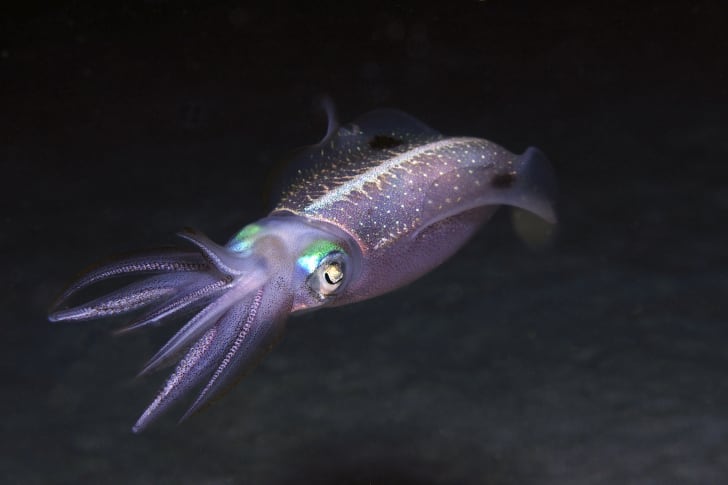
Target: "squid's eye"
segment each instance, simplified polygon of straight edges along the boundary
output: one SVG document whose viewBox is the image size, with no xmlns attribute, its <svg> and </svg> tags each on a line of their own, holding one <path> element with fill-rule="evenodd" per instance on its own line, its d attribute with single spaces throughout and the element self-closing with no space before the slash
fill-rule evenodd
<svg viewBox="0 0 728 485">
<path fill-rule="evenodd" d="M 319 240 L 306 247 L 298 261 L 299 266 L 307 271 L 306 283 L 309 288 L 318 298 L 323 299 L 335 295 L 346 282 L 348 257 L 341 246 L 331 241 L 325 240 Z"/>
<path fill-rule="evenodd" d="M 334 295 L 345 281 L 345 272 L 344 257 L 343 253 L 337 252 L 332 252 L 323 258 L 321 262 L 310 276 L 308 280 L 309 287 L 321 297 L 326 297 Z"/>
<path fill-rule="evenodd" d="M 332 262 L 322 269 L 322 273 L 324 282 L 323 286 L 327 287 L 325 289 L 333 291 L 340 285 L 343 280 L 344 275 L 343 270 L 341 266 L 338 262 Z"/>
</svg>

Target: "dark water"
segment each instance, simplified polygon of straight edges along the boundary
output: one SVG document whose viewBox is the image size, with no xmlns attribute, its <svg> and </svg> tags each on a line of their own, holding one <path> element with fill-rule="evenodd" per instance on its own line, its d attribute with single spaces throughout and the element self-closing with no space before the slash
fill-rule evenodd
<svg viewBox="0 0 728 485">
<path fill-rule="evenodd" d="M 0 121 L 3 193 L 1 344 L 2 374 L 0 477 L 4 483 L 112 483 L 613 484 L 728 483 L 728 237 L 728 43 L 726 10 L 718 0 L 646 4 L 615 2 L 608 8 L 540 2 L 465 2 L 449 6 L 332 6 L 324 10 L 283 4 L 253 9 L 234 2 L 190 3 L 155 1 L 104 8 L 8 6 L 0 24 Z M 194 226 L 221 242 L 241 226 L 264 215 L 275 161 L 285 151 L 321 138 L 326 125 L 314 102 L 323 92 L 334 97 L 344 120 L 378 106 L 399 107 L 446 133 L 483 136 L 518 152 L 533 144 L 553 160 L 561 186 L 559 236 L 550 248 L 533 252 L 516 237 L 504 210 L 454 259 L 411 286 L 377 300 L 291 319 L 285 339 L 248 379 L 208 411 L 177 427 L 178 408 L 141 436 L 129 429 L 164 379 L 164 374 L 134 380 L 136 372 L 174 330 L 175 325 L 123 337 L 110 335 L 123 321 L 51 326 L 44 317 L 53 298 L 80 268 L 115 252 L 169 242 L 180 227 Z"/>
</svg>

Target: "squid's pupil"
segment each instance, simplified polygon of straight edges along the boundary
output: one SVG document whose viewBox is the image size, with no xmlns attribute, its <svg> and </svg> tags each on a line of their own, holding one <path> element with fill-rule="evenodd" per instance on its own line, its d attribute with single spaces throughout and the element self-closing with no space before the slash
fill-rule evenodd
<svg viewBox="0 0 728 485">
<path fill-rule="evenodd" d="M 335 264 L 331 264 L 333 265 L 329 265 L 323 275 L 327 283 L 331 285 L 337 285 L 342 280 L 343 276 L 342 272 L 339 266 Z"/>
<path fill-rule="evenodd" d="M 324 275 L 324 276 L 326 280 L 329 284 L 333 285 L 336 284 L 332 281 L 328 272 L 327 271 Z"/>
</svg>

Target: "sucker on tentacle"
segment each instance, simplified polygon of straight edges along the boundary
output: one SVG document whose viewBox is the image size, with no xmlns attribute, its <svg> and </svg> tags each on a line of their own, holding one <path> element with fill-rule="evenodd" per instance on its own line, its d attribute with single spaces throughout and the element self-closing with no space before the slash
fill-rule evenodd
<svg viewBox="0 0 728 485">
<path fill-rule="evenodd" d="M 191 390 L 200 389 L 181 419 L 188 418 L 250 371 L 280 337 L 289 314 L 364 300 L 395 290 L 425 274 L 452 256 L 501 205 L 521 208 L 553 223 L 556 219 L 553 205 L 554 183 L 551 165 L 541 152 L 531 147 L 518 156 L 489 141 L 470 137 L 447 137 L 404 113 L 392 110 L 380 110 L 367 113 L 349 125 L 338 127 L 331 102 L 325 104 L 329 118 L 327 134 L 319 144 L 299 150 L 291 166 L 307 164 L 268 216 L 243 228 L 222 247 L 191 228 L 178 233 L 196 250 L 160 250 L 134 255 L 92 269 L 67 288 L 51 308 L 50 321 L 80 321 L 140 311 L 139 315 L 116 333 L 124 333 L 187 314 L 189 319 L 149 360 L 140 372 L 141 376 L 179 360 L 173 372 L 132 429 L 139 433 Z M 61 307 L 81 291 L 112 278 L 144 274 L 144 278 L 108 294 L 68 308 Z"/>
</svg>

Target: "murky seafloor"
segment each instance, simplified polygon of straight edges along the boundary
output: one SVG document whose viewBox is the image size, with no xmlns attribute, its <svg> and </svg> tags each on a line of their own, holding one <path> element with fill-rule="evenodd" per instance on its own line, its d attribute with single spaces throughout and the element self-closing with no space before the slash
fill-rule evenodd
<svg viewBox="0 0 728 485">
<path fill-rule="evenodd" d="M 719 1 L 598 9 L 580 5 L 555 7 L 474 2 L 453 10 L 392 6 L 382 10 L 310 12 L 302 6 L 246 7 L 229 2 L 181 7 L 166 3 L 35 11 L 19 6 L 3 25 L 10 34 L 0 50 L 3 197 L 1 334 L 0 473 L 2 483 L 389 484 L 728 484 L 728 182 L 728 72 L 726 22 Z M 559 226 L 551 245 L 533 249 L 515 234 L 509 210 L 501 210 L 456 257 L 410 286 L 375 300 L 290 318 L 285 337 L 250 376 L 208 410 L 177 426 L 183 405 L 138 436 L 130 428 L 166 377 L 164 372 L 138 379 L 134 376 L 181 322 L 120 337 L 111 334 L 125 319 L 79 324 L 49 324 L 45 313 L 56 295 L 81 268 L 117 252 L 173 242 L 175 230 L 191 225 L 221 243 L 240 227 L 265 215 L 282 154 L 322 137 L 327 123 L 314 106 L 321 93 L 334 97 L 343 121 L 378 106 L 399 107 L 447 134 L 483 136 L 518 152 L 533 144 L 549 154 L 559 178 Z"/>
</svg>

